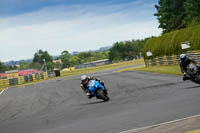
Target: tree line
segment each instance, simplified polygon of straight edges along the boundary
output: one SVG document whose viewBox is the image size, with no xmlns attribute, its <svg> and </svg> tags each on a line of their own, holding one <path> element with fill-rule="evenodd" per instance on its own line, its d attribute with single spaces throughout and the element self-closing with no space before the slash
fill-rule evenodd
<svg viewBox="0 0 200 133">
<path fill-rule="evenodd" d="M 139 56 L 140 56 L 142 50 L 145 44 L 148 39 L 147 37 L 146 39 L 138 40 L 127 41 L 121 42 L 116 42 L 110 50 L 109 55 L 109 60 L 114 61 L 118 61 L 131 60 L 135 59 Z"/>
<path fill-rule="evenodd" d="M 41 69 L 44 63 L 46 63 L 47 68 L 49 71 L 53 71 L 54 68 L 56 68 L 60 69 L 72 67 L 76 65 L 79 65 L 86 62 L 89 62 L 102 59 L 108 58 L 108 51 L 98 52 L 90 52 L 92 51 L 86 52 L 82 52 L 76 55 L 72 55 L 66 50 L 61 53 L 61 55 L 54 59 L 52 55 L 51 55 L 46 51 L 39 50 L 38 52 L 34 54 L 33 60 L 32 63 L 28 63 L 24 62 L 20 63 L 20 69 L 25 69 L 30 68 Z M 53 60 L 61 60 L 62 63 L 59 62 L 53 63 Z"/>
<path fill-rule="evenodd" d="M 157 18 L 159 22 L 159 28 L 161 28 L 163 29 L 163 33 L 171 32 L 172 31 L 177 30 L 191 26 L 198 24 L 200 24 L 200 0 L 159 0 L 155 7 L 157 9 L 157 13 L 154 14 Z"/>
<path fill-rule="evenodd" d="M 6 71 L 7 70 L 14 70 L 18 69 L 19 70 L 32 69 L 36 69 L 40 70 L 44 66 L 45 62 L 48 70 L 49 71 L 53 71 L 54 68 L 56 68 L 60 69 L 72 67 L 76 65 L 79 65 L 83 63 L 88 62 L 109 58 L 109 51 L 97 52 L 87 51 L 89 52 L 82 52 L 76 55 L 72 55 L 66 50 L 61 53 L 61 55 L 54 59 L 53 56 L 48 53 L 48 51 L 38 50 L 34 55 L 33 59 L 31 63 L 27 62 L 20 62 L 19 67 L 15 66 L 17 65 L 9 66 L 4 66 L 6 65 L 2 62 L 0 62 L 0 73 L 2 73 Z M 53 60 L 61 60 L 62 63 L 56 62 L 58 63 L 53 63 Z"/>
<path fill-rule="evenodd" d="M 73 66 L 82 64 L 88 62 L 90 62 L 103 59 L 108 59 L 112 62 L 113 61 L 120 61 L 136 59 L 140 54 L 142 50 L 147 39 L 143 39 L 141 40 L 134 40 L 114 43 L 111 49 L 110 50 L 102 51 L 91 51 L 78 53 L 77 55 L 72 55 L 66 50 L 65 50 L 54 60 L 61 60 L 62 62 L 63 63 L 56 62 L 58 63 L 53 63 L 54 58 L 53 57 L 53 56 L 48 53 L 48 51 L 39 50 L 34 54 L 33 59 L 31 63 L 27 62 L 22 62 L 20 63 L 18 68 L 15 66 L 5 66 L 1 61 L 0 64 L 0 73 L 2 73 L 6 71 L 7 70 L 12 70 L 16 69 L 20 70 L 31 69 L 36 69 L 40 70 L 45 62 L 48 69 L 48 71 L 52 71 L 55 68 L 61 69 L 66 68 L 73 67 Z"/>
</svg>

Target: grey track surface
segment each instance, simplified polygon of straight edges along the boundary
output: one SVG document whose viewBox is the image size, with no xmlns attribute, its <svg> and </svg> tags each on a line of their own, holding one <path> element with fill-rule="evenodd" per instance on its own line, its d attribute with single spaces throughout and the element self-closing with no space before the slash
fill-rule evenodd
<svg viewBox="0 0 200 133">
<path fill-rule="evenodd" d="M 92 74 L 104 80 L 106 85 L 109 90 L 109 94 L 111 99 L 109 102 L 102 102 L 99 100 L 94 99 L 88 100 L 81 90 L 80 87 L 80 80 L 77 76 L 69 77 L 47 81 L 33 85 L 24 87 L 8 88 L 0 97 L 0 133 L 114 133 L 130 129 L 153 125 L 198 114 L 200 111 L 199 102 L 200 104 L 200 86 L 189 82 L 183 82 L 180 76 L 176 76 L 164 75 L 132 71 L 119 73 L 108 70 Z"/>
</svg>

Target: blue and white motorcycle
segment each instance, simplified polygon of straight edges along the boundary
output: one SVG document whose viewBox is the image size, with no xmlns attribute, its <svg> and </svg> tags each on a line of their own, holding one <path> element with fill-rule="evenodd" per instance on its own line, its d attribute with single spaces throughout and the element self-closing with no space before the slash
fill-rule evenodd
<svg viewBox="0 0 200 133">
<path fill-rule="evenodd" d="M 108 91 L 104 89 L 106 89 L 105 86 L 102 85 L 102 84 L 95 80 L 91 80 L 89 83 L 89 90 L 97 99 L 101 99 L 105 101 L 108 101 L 109 99 L 109 98 L 105 92 L 106 92 Z"/>
</svg>

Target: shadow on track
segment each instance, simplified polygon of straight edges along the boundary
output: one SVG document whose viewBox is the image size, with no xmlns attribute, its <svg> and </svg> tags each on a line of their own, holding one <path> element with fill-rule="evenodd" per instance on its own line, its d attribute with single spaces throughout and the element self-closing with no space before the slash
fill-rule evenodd
<svg viewBox="0 0 200 133">
<path fill-rule="evenodd" d="M 199 84 L 198 86 L 194 86 L 186 88 L 183 89 L 191 89 L 200 88 Z"/>
<path fill-rule="evenodd" d="M 97 102 L 85 103 L 79 105 L 91 105 L 98 104 L 107 103 L 104 101 L 95 101 Z M 109 102 L 109 101 L 108 100 L 108 102 Z"/>
</svg>

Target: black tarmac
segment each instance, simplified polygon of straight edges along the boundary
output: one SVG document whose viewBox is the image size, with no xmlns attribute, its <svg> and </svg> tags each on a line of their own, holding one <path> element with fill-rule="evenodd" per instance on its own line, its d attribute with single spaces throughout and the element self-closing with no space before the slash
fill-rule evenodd
<svg viewBox="0 0 200 133">
<path fill-rule="evenodd" d="M 0 95 L 0 133 L 114 133 L 136 128 L 153 125 L 198 114 L 200 113 L 200 86 L 188 81 L 183 83 L 181 76 L 176 76 L 156 74 L 143 72 L 132 71 L 119 73 L 112 70 L 108 70 L 90 74 L 99 77 L 104 80 L 109 92 L 110 100 L 109 102 L 103 102 L 94 98 L 89 100 L 82 91 L 80 87 L 80 76 L 75 76 L 46 81 L 36 84 L 24 87 L 9 88 Z"/>
</svg>

